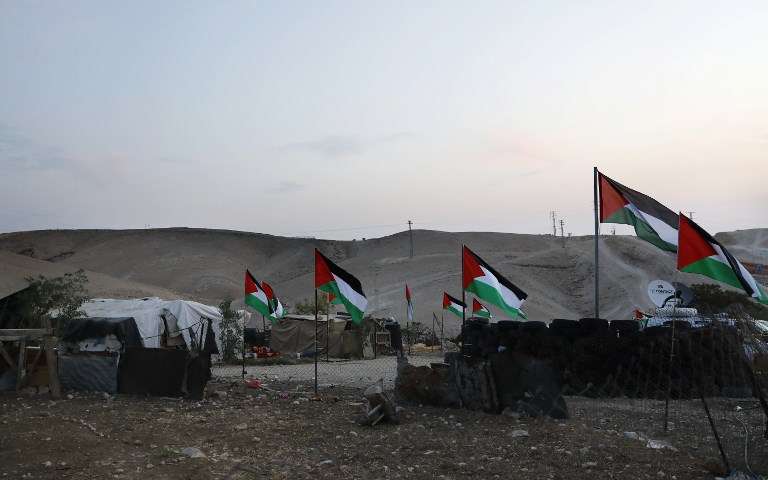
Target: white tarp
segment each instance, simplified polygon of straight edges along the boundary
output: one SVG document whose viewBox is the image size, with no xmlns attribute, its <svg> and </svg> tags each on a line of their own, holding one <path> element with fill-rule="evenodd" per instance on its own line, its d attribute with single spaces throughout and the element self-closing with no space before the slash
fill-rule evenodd
<svg viewBox="0 0 768 480">
<path fill-rule="evenodd" d="M 222 318 L 218 308 L 191 301 L 179 300 L 165 300 L 156 297 L 126 300 L 106 299 L 94 299 L 83 304 L 82 308 L 87 316 L 112 318 L 129 317 L 134 317 L 145 348 L 160 348 L 161 335 L 165 332 L 165 325 L 161 316 L 168 311 L 172 316 L 166 315 L 170 337 L 182 335 L 187 346 L 192 345 L 190 331 L 194 334 L 196 341 L 202 340 L 204 345 L 207 323 L 207 319 L 212 319 L 212 328 L 215 335 L 218 348 L 222 352 L 220 341 L 220 322 Z M 176 322 L 174 327 L 174 317 Z"/>
</svg>

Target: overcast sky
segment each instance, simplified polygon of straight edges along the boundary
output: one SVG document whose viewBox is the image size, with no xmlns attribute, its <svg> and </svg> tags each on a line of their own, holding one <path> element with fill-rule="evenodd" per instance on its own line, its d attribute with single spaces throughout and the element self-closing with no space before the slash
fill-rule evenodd
<svg viewBox="0 0 768 480">
<path fill-rule="evenodd" d="M 193 226 L 336 238 L 371 237 L 404 229 L 409 218 L 420 228 L 538 233 L 550 232 L 549 210 L 557 210 L 571 233 L 586 234 L 592 229 L 592 165 L 621 182 L 655 197 L 673 210 L 695 211 L 695 219 L 713 232 L 768 225 L 768 3 L 764 1 L 486 1 L 442 2 L 344 1 L 113 2 L 0 0 L 0 231 L 47 228 L 127 228 Z"/>
</svg>

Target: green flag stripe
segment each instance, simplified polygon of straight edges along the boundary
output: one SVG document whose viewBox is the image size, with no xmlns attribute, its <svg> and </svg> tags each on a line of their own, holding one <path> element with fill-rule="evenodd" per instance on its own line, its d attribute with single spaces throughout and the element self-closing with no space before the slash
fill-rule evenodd
<svg viewBox="0 0 768 480">
<path fill-rule="evenodd" d="M 502 298 L 500 292 L 491 286 L 483 282 L 478 281 L 474 281 L 468 286 L 467 290 L 475 294 L 479 298 L 500 308 L 508 315 L 513 318 L 518 317 L 526 318 L 525 317 L 521 310 L 511 305 L 506 304 Z"/>
</svg>

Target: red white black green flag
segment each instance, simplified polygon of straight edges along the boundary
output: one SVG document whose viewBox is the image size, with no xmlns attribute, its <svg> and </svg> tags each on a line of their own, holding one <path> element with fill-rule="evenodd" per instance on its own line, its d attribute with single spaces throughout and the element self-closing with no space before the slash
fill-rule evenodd
<svg viewBox="0 0 768 480">
<path fill-rule="evenodd" d="M 473 299 L 473 304 L 472 315 L 476 317 L 491 318 L 492 316 L 490 311 L 476 299 Z"/>
<path fill-rule="evenodd" d="M 261 285 L 265 293 L 266 293 L 270 308 L 271 313 L 269 314 L 269 318 L 273 323 L 284 316 L 284 308 L 282 304 L 272 288 L 266 281 L 262 281 Z"/>
<path fill-rule="evenodd" d="M 742 264 L 721 244 L 698 225 L 681 213 L 680 218 L 677 269 L 684 272 L 700 274 L 741 289 L 761 303 L 768 304 L 768 295 L 763 287 L 759 285 Z"/>
<path fill-rule="evenodd" d="M 340 300 L 354 323 L 361 323 L 368 303 L 359 280 L 331 261 L 315 248 L 315 288 L 325 292 L 331 293 Z"/>
<path fill-rule="evenodd" d="M 479 298 L 500 308 L 512 318 L 520 317 L 527 318 L 520 308 L 527 297 L 527 294 L 495 270 L 491 266 L 467 247 L 463 246 L 463 290 L 473 293 Z"/>
<path fill-rule="evenodd" d="M 269 305 L 269 301 L 266 293 L 250 272 L 246 268 L 244 284 L 244 300 L 246 305 L 250 306 L 259 313 L 268 317 L 271 313 L 271 309 Z"/>
<path fill-rule="evenodd" d="M 672 252 L 677 251 L 678 233 L 678 216 L 674 212 L 650 197 L 627 187 L 598 172 L 600 197 L 600 222 L 633 225 L 636 235 L 661 249 Z"/>
<path fill-rule="evenodd" d="M 409 288 L 407 284 L 406 283 L 405 289 L 405 293 L 407 305 L 407 317 L 409 322 L 413 322 L 413 306 L 410 289 Z"/>
<path fill-rule="evenodd" d="M 463 302 L 455 298 L 444 292 L 443 301 L 443 309 L 447 310 L 453 313 L 459 317 L 463 319 L 463 313 L 466 306 Z"/>
</svg>

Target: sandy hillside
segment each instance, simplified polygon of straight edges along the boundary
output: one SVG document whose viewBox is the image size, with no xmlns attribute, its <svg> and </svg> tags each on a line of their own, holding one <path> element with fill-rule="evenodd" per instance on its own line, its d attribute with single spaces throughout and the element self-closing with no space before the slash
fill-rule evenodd
<svg viewBox="0 0 768 480">
<path fill-rule="evenodd" d="M 369 311 L 379 315 L 404 316 L 403 287 L 406 280 L 412 287 L 418 320 L 429 321 L 433 310 L 440 315 L 442 290 L 459 296 L 460 246 L 464 242 L 530 294 L 526 309 L 531 319 L 576 318 L 592 315 L 594 261 L 592 237 L 555 238 L 551 236 L 496 233 L 455 233 L 421 230 L 414 231 L 415 258 L 409 259 L 408 233 L 404 232 L 381 238 L 354 242 L 279 237 L 261 234 L 215 230 L 177 228 L 153 230 L 90 230 L 21 232 L 0 235 L 0 249 L 43 260 L 79 267 L 120 279 L 160 287 L 181 293 L 185 297 L 215 304 L 226 296 L 241 298 L 243 269 L 247 265 L 258 278 L 270 281 L 286 304 L 312 297 L 313 247 L 317 247 L 361 279 L 370 301 Z M 662 252 L 649 244 L 630 236 L 604 236 L 601 240 L 600 268 L 602 316 L 608 318 L 627 318 L 635 307 L 650 308 L 646 293 L 647 282 L 657 278 L 695 283 L 706 279 L 675 272 L 675 256 Z M 719 238 L 744 260 L 768 263 L 768 228 L 719 234 Z"/>
<path fill-rule="evenodd" d="M 168 298 L 179 295 L 169 290 L 158 286 L 142 284 L 138 282 L 116 278 L 101 273 L 85 270 L 88 281 L 86 288 L 90 296 L 94 298 L 139 298 L 151 296 L 155 296 Z M 11 281 L 11 276 L 14 281 L 31 277 L 44 276 L 49 278 L 61 276 L 78 270 L 77 266 L 64 263 L 57 263 L 36 259 L 6 251 L 0 251 L 0 264 L 5 273 L 13 273 L 6 279 L 4 275 L 3 281 Z"/>
</svg>

